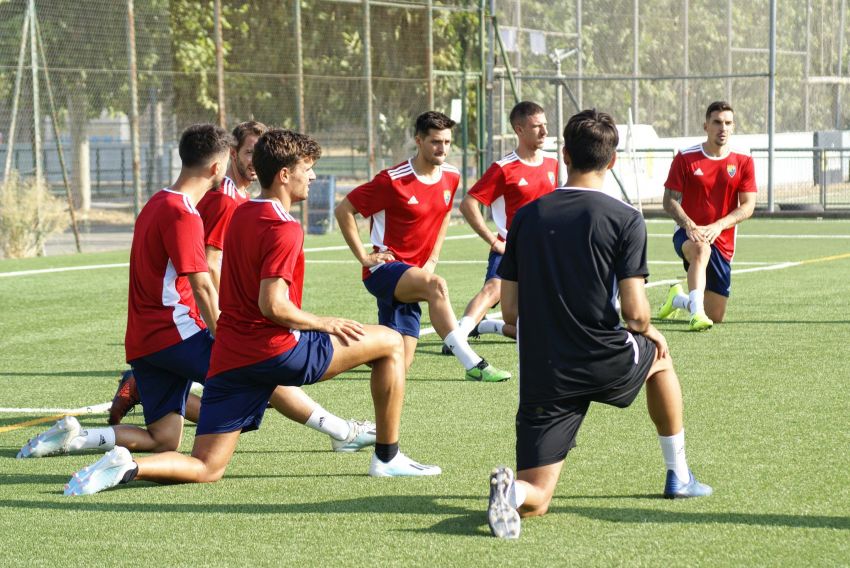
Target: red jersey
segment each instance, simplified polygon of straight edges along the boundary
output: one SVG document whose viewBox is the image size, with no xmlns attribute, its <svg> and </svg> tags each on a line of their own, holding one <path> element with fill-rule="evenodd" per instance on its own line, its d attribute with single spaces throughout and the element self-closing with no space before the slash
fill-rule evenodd
<svg viewBox="0 0 850 568">
<path fill-rule="evenodd" d="M 243 196 L 237 189 L 235 184 L 230 178 L 225 176 L 219 187 L 207 192 L 197 205 L 197 209 L 201 216 L 204 227 L 204 244 L 222 250 L 226 231 L 236 207 L 249 200 L 247 195 Z"/>
<path fill-rule="evenodd" d="M 673 160 L 665 186 L 668 189 L 682 194 L 682 209 L 698 225 L 708 225 L 725 216 L 739 205 L 739 193 L 757 191 L 752 157 L 745 154 L 730 152 L 726 156 L 717 158 L 705 154 L 701 144 L 679 151 Z M 714 243 L 724 257 L 731 262 L 734 252 L 736 231 L 737 226 L 723 230 Z"/>
<path fill-rule="evenodd" d="M 429 259 L 445 216 L 451 209 L 460 178 L 459 170 L 448 164 L 440 166 L 440 178 L 434 182 L 429 182 L 417 176 L 409 160 L 389 169 L 381 171 L 374 179 L 352 190 L 347 197 L 357 211 L 365 217 L 370 217 L 371 241 L 375 251 L 390 251 L 396 259 L 417 267 L 422 267 Z M 363 268 L 363 279 L 370 275 L 369 269 Z"/>
<path fill-rule="evenodd" d="M 494 162 L 470 190 L 468 194 L 484 205 L 489 206 L 501 240 L 505 240 L 515 214 L 521 207 L 554 190 L 557 182 L 558 161 L 552 154 L 544 153 L 542 162 L 535 166 L 522 161 L 514 151 L 499 160 Z"/>
<path fill-rule="evenodd" d="M 135 223 L 130 260 L 127 331 L 125 337 L 126 358 L 128 362 L 177 344 L 206 328 L 199 314 L 191 286 L 185 275 L 208 271 L 203 242 L 203 225 L 199 214 L 187 195 L 164 188 L 152 197 L 143 208 Z"/>
<path fill-rule="evenodd" d="M 289 299 L 297 306 L 301 308 L 304 273 L 303 231 L 300 225 L 276 200 L 254 199 L 239 207 L 233 215 L 225 241 L 225 250 L 229 252 L 223 256 L 221 287 L 219 300 L 221 312 L 218 322 L 216 338 L 212 352 L 208 376 L 212 377 L 225 371 L 258 363 L 287 351 L 296 345 L 300 333 L 281 326 L 269 320 L 261 313 L 258 303 L 261 279 L 282 278 L 287 282 Z"/>
</svg>

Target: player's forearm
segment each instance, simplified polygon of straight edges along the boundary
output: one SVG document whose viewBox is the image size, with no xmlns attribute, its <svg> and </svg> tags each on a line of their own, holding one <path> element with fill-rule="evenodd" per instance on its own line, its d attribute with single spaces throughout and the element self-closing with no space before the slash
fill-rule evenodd
<svg viewBox="0 0 850 568">
<path fill-rule="evenodd" d="M 754 211 L 755 201 L 740 204 L 737 208 L 733 210 L 725 216 L 718 220 L 717 222 L 724 230 L 733 227 L 751 217 Z"/>
<path fill-rule="evenodd" d="M 681 204 L 682 194 L 665 188 L 663 199 L 663 208 L 673 219 L 680 227 L 691 230 L 697 226 L 684 211 Z"/>
<path fill-rule="evenodd" d="M 364 248 L 361 242 L 355 216 L 350 203 L 345 199 L 335 210 L 335 215 L 340 231 L 353 254 L 362 265 L 368 253 Z"/>
<path fill-rule="evenodd" d="M 479 209 L 479 202 L 473 198 L 467 196 L 462 202 L 460 206 L 460 210 L 467 222 L 476 234 L 477 234 L 491 247 L 497 239 L 497 235 L 492 232 L 486 224 L 485 220 Z"/>
<path fill-rule="evenodd" d="M 189 274 L 188 276 L 195 300 L 201 315 L 211 334 L 215 335 L 217 325 L 217 321 L 220 313 L 218 303 L 218 294 L 208 272 Z"/>
<path fill-rule="evenodd" d="M 283 299 L 276 302 L 266 310 L 261 310 L 266 318 L 280 326 L 299 331 L 321 329 L 321 320 L 318 316 L 300 309 L 289 300 Z"/>
<path fill-rule="evenodd" d="M 206 247 L 206 258 L 209 271 L 210 277 L 216 290 L 220 292 L 221 263 L 222 265 L 222 250 L 208 245 Z"/>
<path fill-rule="evenodd" d="M 518 286 L 517 282 L 503 279 L 501 285 L 501 308 L 503 321 L 507 324 L 516 325 L 518 317 Z"/>
</svg>

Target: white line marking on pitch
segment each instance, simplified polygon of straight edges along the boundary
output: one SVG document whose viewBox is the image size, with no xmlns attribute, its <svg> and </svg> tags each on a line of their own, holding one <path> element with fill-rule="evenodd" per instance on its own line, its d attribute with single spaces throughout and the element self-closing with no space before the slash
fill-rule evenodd
<svg viewBox="0 0 850 568">
<path fill-rule="evenodd" d="M 821 235 L 813 234 L 739 234 L 737 236 L 738 240 L 742 238 L 761 239 L 834 239 L 845 240 L 850 239 L 850 235 L 846 234 Z M 672 238 L 673 232 L 669 233 L 649 233 L 648 237 L 668 238 Z"/>
<path fill-rule="evenodd" d="M 85 270 L 89 270 L 111 268 L 128 267 L 130 263 L 118 263 L 114 264 L 91 265 L 79 266 L 63 267 L 57 268 L 43 269 L 9 272 L 0 272 L 0 277 L 6 277 L 21 276 L 39 274 L 54 273 Z"/>
<path fill-rule="evenodd" d="M 0 408 L 0 413 L 31 414 L 72 414 L 76 415 L 87 414 L 98 414 L 107 412 L 111 406 L 111 402 L 108 402 L 99 404 L 77 408 Z"/>
<path fill-rule="evenodd" d="M 102 413 L 107 411 L 111 405 L 111 401 L 99 404 L 75 409 L 43 408 L 0 408 L 0 413 L 6 413 L 25 414 L 29 413 L 44 414 L 87 414 Z M 778 270 L 801 265 L 806 263 L 806 261 L 798 262 L 786 262 L 777 264 L 765 265 L 742 269 L 732 270 L 732 274 L 738 274 L 762 271 L 774 270 Z M 677 279 L 668 279 L 664 280 L 654 281 L 647 284 L 646 288 L 675 284 L 681 280 Z M 436 333 L 436 330 L 431 326 L 420 331 L 420 337 Z M 487 315 L 492 318 L 501 318 L 501 312 L 496 312 Z"/>
</svg>

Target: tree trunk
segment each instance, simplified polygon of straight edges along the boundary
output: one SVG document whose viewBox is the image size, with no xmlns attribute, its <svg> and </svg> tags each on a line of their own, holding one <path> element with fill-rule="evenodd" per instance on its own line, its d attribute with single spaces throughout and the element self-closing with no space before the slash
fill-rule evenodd
<svg viewBox="0 0 850 568">
<path fill-rule="evenodd" d="M 87 132 L 88 118 L 87 97 L 84 84 L 70 92 L 68 103 L 69 127 L 72 146 L 72 157 L 71 162 L 73 199 L 75 208 L 87 212 L 91 207 L 90 147 Z"/>
</svg>

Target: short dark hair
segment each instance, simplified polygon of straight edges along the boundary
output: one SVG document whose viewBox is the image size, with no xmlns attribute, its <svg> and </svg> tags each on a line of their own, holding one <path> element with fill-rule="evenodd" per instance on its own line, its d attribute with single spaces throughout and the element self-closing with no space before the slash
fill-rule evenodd
<svg viewBox="0 0 850 568">
<path fill-rule="evenodd" d="M 564 147 L 571 157 L 571 168 L 581 172 L 599 171 L 605 169 L 615 153 L 619 142 L 619 137 L 615 122 L 611 115 L 592 109 L 579 112 L 570 118 L 564 130 Z"/>
<path fill-rule="evenodd" d="M 286 129 L 269 128 L 259 139 L 253 150 L 252 161 L 261 187 L 267 189 L 271 187 L 275 177 L 282 168 L 292 168 L 299 160 L 310 159 L 315 163 L 321 156 L 321 147 L 314 139 L 306 135 Z"/>
<path fill-rule="evenodd" d="M 509 118 L 511 126 L 515 127 L 520 123 L 531 117 L 545 112 L 542 106 L 532 101 L 521 101 L 514 106 L 510 113 Z"/>
<path fill-rule="evenodd" d="M 200 123 L 189 126 L 182 134 L 179 143 L 179 154 L 183 167 L 191 168 L 209 165 L 214 158 L 229 150 L 233 143 L 233 136 L 220 127 L 213 124 Z"/>
<path fill-rule="evenodd" d="M 231 133 L 235 139 L 234 147 L 237 151 L 241 148 L 248 136 L 253 135 L 259 137 L 263 135 L 268 129 L 266 125 L 257 121 L 246 121 L 236 125 Z"/>
<path fill-rule="evenodd" d="M 415 135 L 427 136 L 431 129 L 439 130 L 452 129 L 457 123 L 446 115 L 437 111 L 428 111 L 421 114 L 416 118 L 415 125 Z"/>
<path fill-rule="evenodd" d="M 707 109 L 705 116 L 705 120 L 708 121 L 712 113 L 715 112 L 729 111 L 734 113 L 734 109 L 732 107 L 728 102 L 724 101 L 715 101 L 710 104 Z"/>
</svg>

